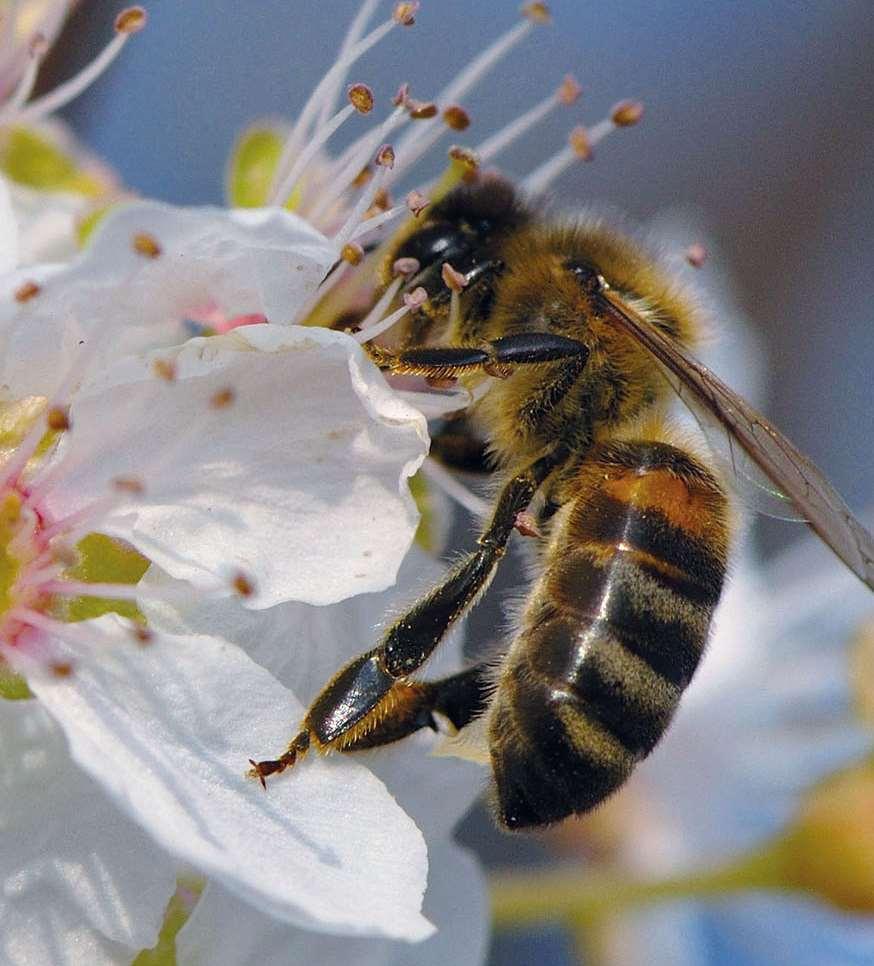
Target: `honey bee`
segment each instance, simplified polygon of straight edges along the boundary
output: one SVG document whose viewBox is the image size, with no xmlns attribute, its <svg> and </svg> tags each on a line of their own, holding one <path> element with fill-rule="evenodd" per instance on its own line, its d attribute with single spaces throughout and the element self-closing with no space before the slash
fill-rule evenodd
<svg viewBox="0 0 874 966">
<path fill-rule="evenodd" d="M 466 421 L 485 440 L 502 484 L 474 550 L 453 565 L 443 580 L 390 626 L 377 645 L 342 668 L 315 698 L 287 751 L 277 759 L 253 763 L 252 775 L 261 779 L 289 768 L 307 751 L 351 751 L 388 744 L 434 723 L 438 713 L 459 730 L 478 718 L 487 738 L 497 818 L 507 830 L 543 826 L 594 807 L 620 787 L 663 735 L 699 662 L 722 589 L 730 543 L 730 505 L 717 469 L 676 442 L 664 412 L 674 393 L 720 426 L 853 572 L 874 589 L 874 542 L 819 471 L 755 410 L 689 354 L 700 333 L 699 311 L 659 260 L 616 231 L 597 222 L 556 223 L 541 216 L 509 182 L 493 175 L 454 189 L 391 242 L 380 280 L 385 290 L 399 258 L 416 267 L 406 288 L 424 287 L 428 299 L 395 348 L 371 347 L 372 358 L 387 372 L 457 380 L 469 388 L 490 380 Z M 485 592 L 516 528 L 538 535 L 539 574 L 524 604 L 518 628 L 501 656 L 439 681 L 414 678 L 454 622 Z"/>
</svg>

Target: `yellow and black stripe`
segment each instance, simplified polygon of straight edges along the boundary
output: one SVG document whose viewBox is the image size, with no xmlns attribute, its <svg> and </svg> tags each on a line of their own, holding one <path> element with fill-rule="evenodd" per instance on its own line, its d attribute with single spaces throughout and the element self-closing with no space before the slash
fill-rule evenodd
<svg viewBox="0 0 874 966">
<path fill-rule="evenodd" d="M 523 615 L 521 629 L 510 650 L 490 712 L 490 738 L 500 820 L 509 828 L 542 825 L 594 807 L 625 781 L 635 764 L 650 752 L 664 732 L 701 657 L 724 577 L 728 538 L 727 503 L 718 483 L 693 457 L 664 442 L 614 442 L 598 448 L 583 465 L 576 480 L 577 494 L 555 532 L 544 572 Z"/>
</svg>

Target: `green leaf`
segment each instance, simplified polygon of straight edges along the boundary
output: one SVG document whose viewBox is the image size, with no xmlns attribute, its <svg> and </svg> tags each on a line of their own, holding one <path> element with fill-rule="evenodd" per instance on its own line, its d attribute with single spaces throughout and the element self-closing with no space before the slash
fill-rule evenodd
<svg viewBox="0 0 874 966">
<path fill-rule="evenodd" d="M 267 128 L 250 128 L 239 137 L 234 147 L 230 161 L 227 187 L 230 204 L 235 207 L 257 207 L 266 204 L 272 180 L 282 152 L 283 138 L 278 132 Z"/>
</svg>

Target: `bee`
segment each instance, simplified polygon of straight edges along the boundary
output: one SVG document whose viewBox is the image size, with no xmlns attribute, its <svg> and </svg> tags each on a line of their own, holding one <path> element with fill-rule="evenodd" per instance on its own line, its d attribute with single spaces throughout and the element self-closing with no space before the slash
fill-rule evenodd
<svg viewBox="0 0 874 966">
<path fill-rule="evenodd" d="M 251 763 L 259 779 L 285 770 L 310 749 L 346 752 L 388 744 L 445 718 L 458 730 L 476 721 L 486 737 L 498 821 L 507 829 L 539 827 L 591 809 L 617 790 L 662 737 L 699 663 L 724 582 L 731 530 L 729 502 L 719 471 L 676 441 L 664 412 L 675 392 L 727 434 L 853 572 L 874 589 L 874 542 L 819 471 L 774 427 L 690 354 L 701 332 L 697 307 L 658 260 L 623 235 L 599 222 L 548 220 L 502 177 L 486 176 L 450 192 L 392 241 L 380 274 L 384 291 L 400 258 L 415 266 L 406 290 L 423 287 L 429 298 L 394 348 L 372 346 L 370 355 L 387 372 L 457 380 L 470 389 L 489 380 L 465 421 L 486 443 L 502 484 L 474 550 L 454 564 L 441 582 L 388 627 L 378 644 L 343 667 L 314 700 L 287 751 L 277 759 Z M 415 676 L 449 629 L 487 589 L 515 528 L 538 536 L 539 566 L 516 630 L 499 659 L 482 662 L 442 680 L 424 681 Z"/>
</svg>

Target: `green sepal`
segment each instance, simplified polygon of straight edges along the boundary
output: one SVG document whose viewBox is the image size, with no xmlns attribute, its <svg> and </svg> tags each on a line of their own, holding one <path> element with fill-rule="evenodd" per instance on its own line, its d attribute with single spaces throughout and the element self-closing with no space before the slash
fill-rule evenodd
<svg viewBox="0 0 874 966">
<path fill-rule="evenodd" d="M 439 552 L 436 535 L 434 506 L 427 482 L 422 473 L 418 471 L 409 481 L 410 492 L 420 513 L 420 521 L 414 538 L 417 545 L 430 554 L 435 554 Z"/>
<path fill-rule="evenodd" d="M 13 181 L 34 189 L 50 191 L 66 191 L 95 198 L 104 192 L 105 187 L 98 178 L 82 169 L 73 157 L 67 154 L 55 144 L 34 130 L 26 127 L 12 127 L 4 132 L 0 144 L 0 170 Z"/>
<path fill-rule="evenodd" d="M 166 909 L 157 944 L 151 948 L 143 951 L 132 961 L 132 966 L 177 966 L 175 942 L 177 935 L 188 919 L 204 886 L 202 881 L 190 878 L 180 879 L 177 890 L 171 898 Z"/>
<path fill-rule="evenodd" d="M 278 131 L 265 127 L 252 127 L 243 132 L 236 141 L 229 162 L 227 180 L 227 192 L 229 203 L 232 207 L 259 207 L 267 204 L 274 175 L 282 154 L 285 138 Z M 300 204 L 301 190 L 298 184 L 285 206 L 289 210 L 293 210 Z"/>
<path fill-rule="evenodd" d="M 137 551 L 123 542 L 100 533 L 90 533 L 75 546 L 79 560 L 63 575 L 69 579 L 92 583 L 101 582 L 136 585 L 149 567 L 149 561 Z M 70 622 L 92 619 L 107 613 L 116 613 L 131 620 L 144 623 L 146 619 L 133 601 L 94 597 L 76 597 L 70 599 L 64 609 L 63 618 Z"/>
</svg>

